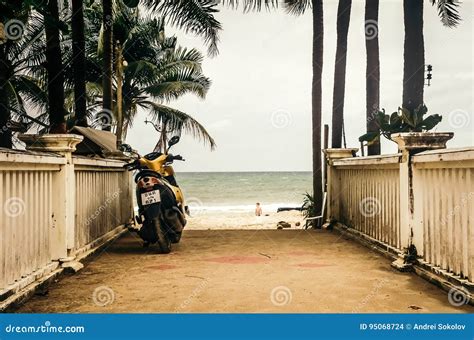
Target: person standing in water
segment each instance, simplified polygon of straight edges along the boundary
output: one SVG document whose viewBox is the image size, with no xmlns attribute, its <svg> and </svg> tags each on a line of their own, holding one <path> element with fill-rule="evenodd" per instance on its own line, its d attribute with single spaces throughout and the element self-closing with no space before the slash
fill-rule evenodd
<svg viewBox="0 0 474 340">
<path fill-rule="evenodd" d="M 260 203 L 257 202 L 256 204 L 255 215 L 257 216 L 261 216 L 262 214 L 262 209 Z"/>
</svg>

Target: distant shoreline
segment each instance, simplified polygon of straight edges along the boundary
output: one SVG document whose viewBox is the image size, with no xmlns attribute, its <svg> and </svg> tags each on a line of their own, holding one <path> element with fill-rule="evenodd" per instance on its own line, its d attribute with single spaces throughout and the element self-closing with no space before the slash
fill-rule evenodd
<svg viewBox="0 0 474 340">
<path fill-rule="evenodd" d="M 180 171 L 176 173 L 178 177 L 180 173 L 185 174 L 199 173 L 202 174 L 223 173 L 235 174 L 238 173 L 310 173 L 313 171 L 303 171 L 305 170 L 294 171 L 290 170 L 286 171 L 267 171 L 261 170 L 263 171 L 257 171 L 248 170 L 244 171 Z"/>
</svg>

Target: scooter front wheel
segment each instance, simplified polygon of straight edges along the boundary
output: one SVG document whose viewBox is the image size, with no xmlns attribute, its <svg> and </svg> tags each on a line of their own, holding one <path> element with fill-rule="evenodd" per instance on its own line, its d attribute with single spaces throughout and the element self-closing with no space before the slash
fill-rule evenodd
<svg viewBox="0 0 474 340">
<path fill-rule="evenodd" d="M 160 250 L 160 253 L 165 254 L 166 254 L 170 253 L 171 249 L 171 241 L 163 231 L 161 227 L 161 223 L 159 219 L 155 218 L 152 222 L 153 227 L 155 230 L 157 237 L 157 243 Z"/>
</svg>

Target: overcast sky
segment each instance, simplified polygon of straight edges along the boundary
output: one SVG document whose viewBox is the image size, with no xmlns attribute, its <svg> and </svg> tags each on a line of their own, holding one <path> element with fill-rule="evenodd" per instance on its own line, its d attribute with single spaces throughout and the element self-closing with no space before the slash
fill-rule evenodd
<svg viewBox="0 0 474 340">
<path fill-rule="evenodd" d="M 311 62 L 312 42 L 311 13 L 296 17 L 286 14 L 282 9 L 270 12 L 243 14 L 239 11 L 222 8 L 217 17 L 224 29 L 221 35 L 220 54 L 214 58 L 206 58 L 203 67 L 206 75 L 214 82 L 205 101 L 190 95 L 169 104 L 192 115 L 204 125 L 217 142 L 217 150 L 212 152 L 189 137 L 184 137 L 172 152 L 184 155 L 187 162 L 176 165 L 176 171 L 311 171 Z M 463 21 L 457 29 L 444 28 L 438 18 L 436 9 L 425 0 L 425 62 L 433 65 L 433 86 L 425 88 L 425 100 L 430 112 L 443 114 L 443 121 L 436 130 L 455 132 L 455 137 L 448 145 L 453 147 L 474 146 L 473 88 L 473 1 L 465 0 L 460 10 Z M 345 120 L 348 147 L 359 147 L 358 137 L 365 132 L 365 69 L 364 0 L 353 0 L 349 33 L 346 81 Z M 401 0 L 381 0 L 380 5 L 379 30 L 381 71 L 381 106 L 391 113 L 401 104 L 403 68 L 403 17 Z M 324 0 L 325 40 L 323 83 L 323 124 L 331 121 L 333 77 L 336 42 L 336 17 L 338 0 Z M 128 137 L 128 142 L 142 153 L 151 152 L 158 137 L 152 126 L 144 124 L 145 112 L 140 112 Z M 207 50 L 199 39 L 168 28 L 168 34 L 177 33 L 179 45 Z M 383 142 L 383 154 L 397 151 L 393 142 Z"/>
</svg>

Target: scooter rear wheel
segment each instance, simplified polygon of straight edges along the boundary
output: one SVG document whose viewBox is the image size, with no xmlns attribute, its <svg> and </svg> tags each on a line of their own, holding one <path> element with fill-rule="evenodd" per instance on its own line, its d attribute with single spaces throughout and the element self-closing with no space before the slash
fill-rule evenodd
<svg viewBox="0 0 474 340">
<path fill-rule="evenodd" d="M 163 231 L 161 227 L 161 223 L 158 218 L 154 218 L 152 223 L 156 233 L 157 237 L 157 243 L 161 254 L 166 254 L 170 253 L 171 249 L 171 242 L 167 236 Z"/>
</svg>

